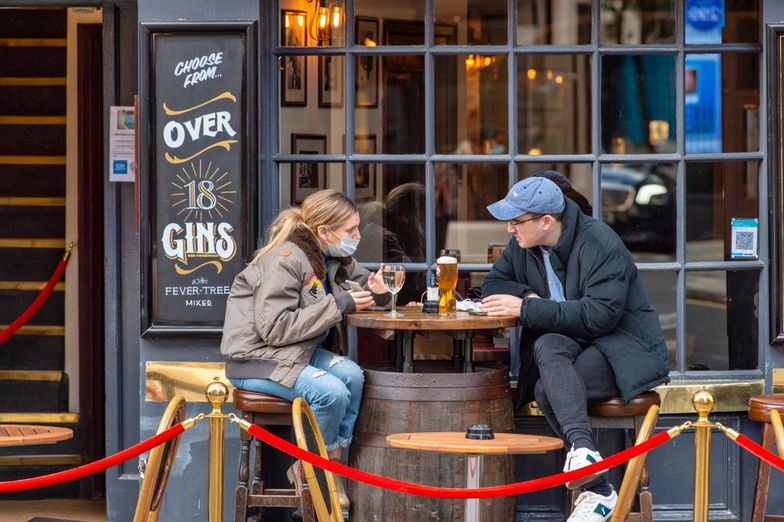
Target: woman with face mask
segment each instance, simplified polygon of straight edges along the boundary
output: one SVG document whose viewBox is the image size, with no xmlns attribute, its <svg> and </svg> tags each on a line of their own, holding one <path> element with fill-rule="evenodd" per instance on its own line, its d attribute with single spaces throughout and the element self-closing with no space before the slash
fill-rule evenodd
<svg viewBox="0 0 784 522">
<path fill-rule="evenodd" d="M 323 190 L 308 196 L 300 207 L 283 210 L 268 229 L 268 241 L 251 262 L 235 279 L 228 297 L 221 349 L 227 360 L 226 375 L 237 388 L 274 395 L 289 400 L 302 396 L 313 410 L 331 459 L 340 459 L 344 448 L 349 447 L 361 399 L 364 377 L 361 369 L 354 361 L 337 354 L 346 352 L 345 334 L 341 326 L 343 316 L 375 304 L 385 306 L 392 302 L 379 272 L 370 273 L 351 258 L 359 242 L 359 214 L 354 202 L 341 193 L 333 190 Z M 350 504 L 342 480 L 338 480 L 338 492 L 343 508 Z M 287 475 L 297 487 L 301 486 L 297 461 Z M 352 290 L 349 280 L 359 284 L 363 290 Z"/>
</svg>

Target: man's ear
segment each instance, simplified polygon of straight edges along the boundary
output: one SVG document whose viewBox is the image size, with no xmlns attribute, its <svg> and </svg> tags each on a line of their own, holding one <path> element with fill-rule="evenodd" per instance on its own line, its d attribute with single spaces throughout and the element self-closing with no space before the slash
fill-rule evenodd
<svg viewBox="0 0 784 522">
<path fill-rule="evenodd" d="M 541 220 L 543 224 L 543 229 L 547 230 L 552 226 L 555 221 L 555 220 L 552 215 L 546 214 L 542 216 Z"/>
</svg>

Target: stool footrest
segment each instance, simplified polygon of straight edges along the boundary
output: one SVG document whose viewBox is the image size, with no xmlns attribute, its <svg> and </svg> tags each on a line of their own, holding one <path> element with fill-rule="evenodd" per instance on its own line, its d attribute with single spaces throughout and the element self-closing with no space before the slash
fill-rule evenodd
<svg viewBox="0 0 784 522">
<path fill-rule="evenodd" d="M 260 495 L 248 495 L 248 507 L 260 507 L 264 508 L 271 507 L 286 507 L 295 508 L 300 506 L 300 498 L 296 494 L 296 490 L 292 489 L 270 489 L 265 491 Z"/>
</svg>

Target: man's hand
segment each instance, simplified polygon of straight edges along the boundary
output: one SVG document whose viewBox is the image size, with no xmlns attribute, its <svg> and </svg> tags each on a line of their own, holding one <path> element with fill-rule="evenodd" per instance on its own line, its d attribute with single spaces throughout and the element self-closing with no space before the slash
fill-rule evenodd
<svg viewBox="0 0 784 522">
<path fill-rule="evenodd" d="M 491 316 L 510 316 L 519 317 L 522 303 L 522 299 L 515 296 L 503 294 L 488 296 L 482 300 L 481 310 Z M 539 296 L 535 294 L 530 294 L 526 297 L 534 297 L 538 298 Z"/>
<path fill-rule="evenodd" d="M 386 287 L 383 282 L 383 278 L 381 274 L 385 265 L 381 264 L 377 272 L 370 273 L 368 281 L 368 286 L 372 291 L 374 293 L 378 295 L 387 293 L 389 291 Z"/>
</svg>

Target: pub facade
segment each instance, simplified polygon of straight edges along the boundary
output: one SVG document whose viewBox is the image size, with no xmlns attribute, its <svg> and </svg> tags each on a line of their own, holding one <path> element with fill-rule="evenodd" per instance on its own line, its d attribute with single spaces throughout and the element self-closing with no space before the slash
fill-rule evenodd
<svg viewBox="0 0 784 522">
<path fill-rule="evenodd" d="M 72 426 L 77 436 L 52 459 L 33 447 L 0 455 L 0 481 L 66 469 L 116 452 L 152 435 L 170 397 L 185 394 L 189 416 L 210 411 L 202 390 L 215 376 L 225 379 L 218 349 L 227 293 L 233 279 L 263 242 L 265 229 L 279 211 L 326 187 L 344 191 L 360 207 L 362 241 L 355 257 L 372 270 L 385 261 L 404 264 L 407 276 L 397 306 L 420 301 L 443 250 L 459 256 L 459 294 L 472 299 L 509 235 L 485 210 L 515 183 L 541 170 L 558 170 L 589 201 L 592 215 L 613 227 L 632 253 L 662 324 L 669 351 L 671 384 L 658 388 L 662 401 L 659 432 L 695 417 L 689 396 L 705 388 L 717 398 L 713 419 L 759 441 L 760 426 L 745 413 L 749 397 L 784 388 L 784 183 L 781 93 L 784 76 L 784 5 L 771 0 L 476 0 L 78 1 L 3 0 L 0 13 L 0 153 L 0 176 L 2 325 L 9 325 L 38 294 L 70 240 L 77 243 L 64 278 L 35 317 L 0 348 L 0 382 L 9 398 L 1 420 Z M 710 519 L 751 520 L 757 461 L 716 431 L 711 446 Z M 170 478 L 161 521 L 206 518 L 208 429 L 201 423 L 185 434 Z M 692 513 L 693 436 L 686 432 L 676 443 L 657 450 L 649 465 L 655 520 L 689 520 Z M 109 521 L 131 519 L 144 458 L 131 460 L 96 477 L 14 498 L 106 496 Z M 482 333 L 473 340 L 476 363 L 516 365 L 518 331 L 500 329 Z M 562 487 L 515 498 L 515 520 L 561 520 L 567 499 Z M 396 341 L 349 328 L 350 355 L 364 365 L 378 364 Z M 237 430 L 226 426 L 224 516 L 231 520 L 239 450 Z M 516 481 L 560 472 L 562 452 L 516 459 Z M 419 361 L 451 359 L 452 340 L 437 335 L 415 337 L 414 356 Z M 533 404 L 514 412 L 515 430 L 528 433 L 551 433 Z M 784 514 L 782 476 L 773 473 L 767 510 Z M 630 443 L 622 434 L 599 431 L 602 454 L 612 454 Z"/>
</svg>

